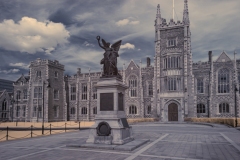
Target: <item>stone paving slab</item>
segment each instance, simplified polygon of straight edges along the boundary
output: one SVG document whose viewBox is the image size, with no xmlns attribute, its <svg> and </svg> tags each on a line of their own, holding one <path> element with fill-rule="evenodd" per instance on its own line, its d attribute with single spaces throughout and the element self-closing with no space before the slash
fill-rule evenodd
<svg viewBox="0 0 240 160">
<path fill-rule="evenodd" d="M 85 144 L 88 137 L 89 130 L 72 132 L 49 136 L 11 141 L 0 142 L 0 160 L 20 160 L 18 159 L 26 160 L 30 159 L 39 160 L 37 159 L 46 160 L 74 160 L 78 159 L 83 160 L 121 160 L 125 159 L 132 160 L 156 160 L 154 159 L 163 160 L 178 160 L 187 159 L 198 160 L 202 159 L 211 160 L 219 160 L 223 159 L 230 160 L 239 160 L 240 155 L 239 144 L 240 131 L 232 128 L 222 127 L 201 127 L 198 125 L 186 125 L 178 124 L 171 125 L 171 124 L 161 127 L 161 125 L 150 126 L 146 123 L 145 125 L 133 126 L 133 136 L 137 139 L 149 139 L 148 143 L 144 144 L 132 151 L 99 149 L 93 148 L 74 148 L 66 147 L 67 144 L 79 144 L 77 145 Z"/>
<path fill-rule="evenodd" d="M 143 145 L 149 141 L 148 139 L 142 140 L 136 139 L 132 141 L 122 145 L 115 145 L 99 144 L 93 144 L 89 143 L 78 145 L 80 144 L 69 144 L 65 146 L 67 147 L 71 147 L 82 148 L 99 149 L 113 150 L 126 151 L 132 151 L 137 148 Z"/>
</svg>

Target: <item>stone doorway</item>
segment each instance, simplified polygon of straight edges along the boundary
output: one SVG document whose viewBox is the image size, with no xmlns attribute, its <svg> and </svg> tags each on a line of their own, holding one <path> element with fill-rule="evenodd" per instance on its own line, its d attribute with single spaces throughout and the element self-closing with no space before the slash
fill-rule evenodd
<svg viewBox="0 0 240 160">
<path fill-rule="evenodd" d="M 168 121 L 178 121 L 178 105 L 174 103 L 172 103 L 168 105 Z"/>
</svg>

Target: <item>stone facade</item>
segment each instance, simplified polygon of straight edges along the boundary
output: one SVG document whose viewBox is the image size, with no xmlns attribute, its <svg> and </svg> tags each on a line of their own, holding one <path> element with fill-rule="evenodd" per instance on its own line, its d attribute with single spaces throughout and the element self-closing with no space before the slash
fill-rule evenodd
<svg viewBox="0 0 240 160">
<path fill-rule="evenodd" d="M 12 107 L 12 103 L 11 99 L 12 93 L 8 92 L 5 88 L 5 90 L 0 91 L 0 121 L 8 121 L 12 120 L 12 112 L 13 114 Z"/>
<path fill-rule="evenodd" d="M 66 119 L 66 96 L 64 78 L 64 66 L 55 60 L 55 61 L 36 59 L 38 60 L 30 62 L 30 69 L 29 76 L 22 75 L 14 84 L 15 109 L 14 110 L 14 121 L 32 121 L 36 122 L 41 121 L 57 121 L 62 121 Z M 16 114 L 20 108 L 20 114 Z"/>
<path fill-rule="evenodd" d="M 123 78 L 123 83 L 129 87 L 125 92 L 125 111 L 127 118 L 145 118 L 156 117 L 163 121 L 183 121 L 187 117 L 234 117 L 236 113 L 239 118 L 239 92 L 235 90 L 239 88 L 239 78 L 240 60 L 231 60 L 225 51 L 222 53 L 217 60 L 213 61 L 211 50 L 209 53 L 209 62 L 204 62 L 192 63 L 191 40 L 190 24 L 187 0 L 184 3 L 183 18 L 182 22 L 171 19 L 169 23 L 161 16 L 160 5 L 157 6 L 157 11 L 155 23 L 155 53 L 153 66 L 151 60 L 147 57 L 147 66 L 138 65 L 132 59 L 126 67 L 119 71 Z M 22 109 L 26 105 L 26 113 L 25 118 L 15 116 L 14 120 L 37 121 L 42 121 L 42 114 L 33 106 L 40 106 L 40 112 L 42 112 L 41 107 L 44 100 L 45 117 L 45 121 L 66 120 L 94 120 L 97 110 L 97 91 L 95 86 L 99 80 L 102 73 L 98 72 L 80 73 L 82 69 L 78 68 L 77 73 L 72 76 L 63 76 L 64 66 L 57 61 L 43 60 L 38 59 L 30 64 L 30 76 L 23 76 L 14 83 L 14 94 L 17 95 L 17 91 L 22 91 L 27 88 L 27 100 L 21 97 L 25 95 L 21 95 L 18 104 Z M 40 87 L 40 91 L 33 92 L 35 87 Z M 55 95 L 55 91 L 58 91 L 58 96 Z M 39 94 L 39 96 L 33 94 Z"/>
</svg>

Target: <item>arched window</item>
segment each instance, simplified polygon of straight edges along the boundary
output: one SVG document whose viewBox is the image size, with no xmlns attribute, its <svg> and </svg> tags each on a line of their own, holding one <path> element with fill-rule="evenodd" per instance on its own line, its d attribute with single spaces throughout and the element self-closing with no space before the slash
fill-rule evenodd
<svg viewBox="0 0 240 160">
<path fill-rule="evenodd" d="M 219 106 L 219 113 L 229 113 L 229 104 L 224 102 L 222 103 L 220 103 Z"/>
<path fill-rule="evenodd" d="M 219 69 L 218 76 L 218 93 L 229 93 L 229 73 L 228 69 L 224 68 L 220 70 Z"/>
<path fill-rule="evenodd" d="M 137 114 L 137 107 L 133 105 L 132 104 L 129 108 L 129 114 Z"/>
<path fill-rule="evenodd" d="M 137 77 L 133 75 L 131 75 L 129 79 L 129 96 L 132 97 L 137 97 Z"/>
<path fill-rule="evenodd" d="M 147 114 L 151 114 L 151 105 L 150 105 L 148 106 L 147 107 Z"/>
<path fill-rule="evenodd" d="M 81 111 L 81 112 L 83 115 L 87 114 L 87 108 L 85 107 L 83 107 Z"/>
<path fill-rule="evenodd" d="M 75 107 L 72 107 L 70 110 L 70 114 L 73 115 L 75 114 Z"/>
<path fill-rule="evenodd" d="M 200 103 L 201 104 L 197 104 L 197 113 L 206 113 L 205 105 Z"/>
<path fill-rule="evenodd" d="M 94 107 L 93 110 L 93 114 L 97 114 L 97 107 Z"/>
</svg>

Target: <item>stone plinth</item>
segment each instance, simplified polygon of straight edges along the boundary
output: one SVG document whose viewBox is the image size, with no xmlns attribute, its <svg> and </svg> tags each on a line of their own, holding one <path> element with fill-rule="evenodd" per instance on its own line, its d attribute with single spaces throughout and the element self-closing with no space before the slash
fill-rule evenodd
<svg viewBox="0 0 240 160">
<path fill-rule="evenodd" d="M 91 127 L 89 137 L 86 143 L 105 144 L 124 144 L 133 140 L 132 133 L 132 128 L 128 124 L 126 119 L 124 103 L 124 92 L 128 87 L 123 84 L 121 80 L 115 77 L 109 78 L 101 78 L 97 85 L 96 84 L 97 90 L 97 97 L 98 95 L 97 104 L 97 114 L 95 117 L 95 124 Z"/>
</svg>

